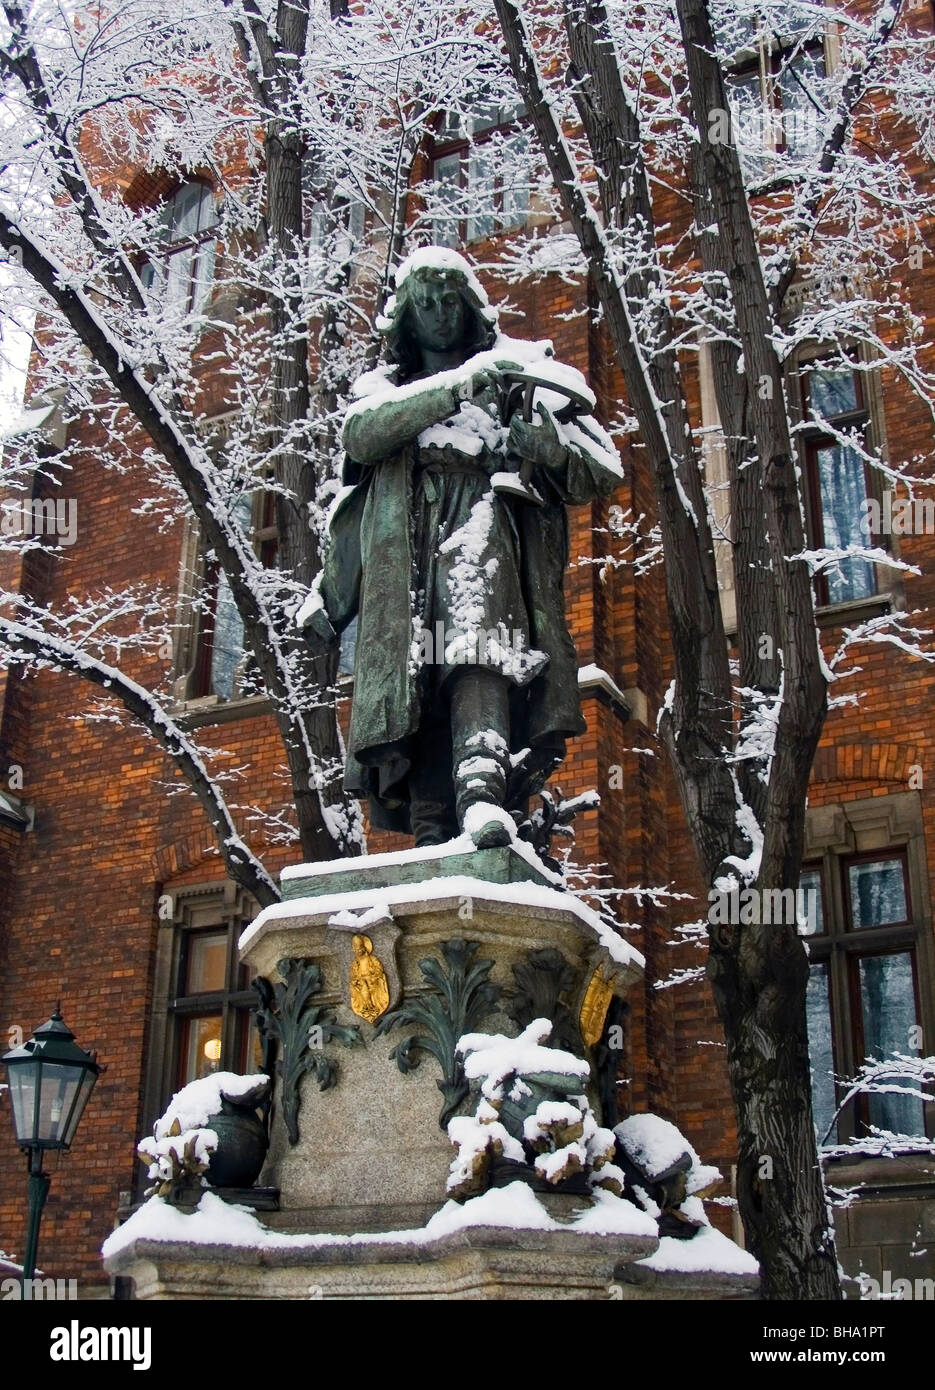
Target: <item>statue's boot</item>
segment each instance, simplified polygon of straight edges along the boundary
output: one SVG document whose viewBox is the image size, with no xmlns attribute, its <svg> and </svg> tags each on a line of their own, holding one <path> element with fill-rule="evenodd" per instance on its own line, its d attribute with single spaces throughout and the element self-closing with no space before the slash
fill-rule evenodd
<svg viewBox="0 0 935 1390">
<path fill-rule="evenodd" d="M 468 829 L 477 848 L 490 848 L 508 845 L 513 837 L 510 821 L 504 809 L 509 769 L 509 683 L 500 673 L 483 668 L 468 667 L 453 678 L 451 696 L 452 765 L 458 823 L 462 830 Z M 486 806 L 499 813 L 485 817 L 480 809 L 472 815 L 467 814 L 475 807 Z"/>
<path fill-rule="evenodd" d="M 449 712 L 446 702 L 440 700 L 437 705 L 426 712 L 413 753 L 409 777 L 411 826 L 416 847 L 421 848 L 446 843 L 460 834 L 451 775 L 452 751 Z"/>
</svg>

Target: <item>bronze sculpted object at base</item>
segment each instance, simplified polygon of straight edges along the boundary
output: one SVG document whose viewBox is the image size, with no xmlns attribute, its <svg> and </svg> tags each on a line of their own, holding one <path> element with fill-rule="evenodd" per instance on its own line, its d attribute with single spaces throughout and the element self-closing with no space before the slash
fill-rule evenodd
<svg viewBox="0 0 935 1390">
<path fill-rule="evenodd" d="M 609 495 L 622 475 L 612 441 L 588 412 L 594 399 L 579 372 L 554 360 L 549 343 L 507 338 L 466 260 L 450 250 L 428 248 L 414 253 L 397 271 L 396 291 L 378 325 L 386 339 L 386 365 L 359 378 L 343 430 L 346 487 L 332 515 L 329 545 L 319 588 L 300 621 L 337 633 L 358 617 L 356 669 L 345 783 L 351 792 L 368 795 L 373 826 L 413 834 L 417 847 L 447 842 L 465 829 L 479 848 L 507 844 L 513 834 L 509 811 L 522 807 L 564 757 L 566 740 L 584 731 L 577 688 L 577 661 L 565 618 L 563 578 L 568 556 L 567 508 Z"/>
</svg>

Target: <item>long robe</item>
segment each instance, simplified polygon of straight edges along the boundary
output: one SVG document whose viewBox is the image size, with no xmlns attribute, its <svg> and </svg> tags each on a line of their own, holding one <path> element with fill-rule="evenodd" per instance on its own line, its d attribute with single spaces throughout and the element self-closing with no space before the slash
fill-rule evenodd
<svg viewBox="0 0 935 1390">
<path fill-rule="evenodd" d="M 405 409 L 418 408 L 420 396 L 438 389 L 432 377 L 406 386 L 374 408 L 350 415 L 344 430 L 347 490 L 333 516 L 320 593 L 331 623 L 339 631 L 358 615 L 357 659 L 345 783 L 351 792 L 370 796 L 372 822 L 381 828 L 409 831 L 407 775 L 414 741 L 430 704 L 437 702 L 452 665 L 437 652 L 432 670 L 420 664 L 417 656 L 426 626 L 464 627 L 465 607 L 451 581 L 452 560 L 476 557 L 479 528 L 484 547 L 467 586 L 469 619 L 485 630 L 501 624 L 518 638 L 528 657 L 503 672 L 512 683 L 510 752 L 556 743 L 585 731 L 578 693 L 576 655 L 566 622 L 563 583 L 569 548 L 566 505 L 582 505 L 609 494 L 620 481 L 619 466 L 608 451 L 608 438 L 589 416 L 559 428 L 568 460 L 558 468 L 536 467 L 531 480 L 545 502 L 541 508 L 492 491 L 488 474 L 504 468 L 504 429 L 498 444 L 489 434 L 481 446 L 460 447 L 459 415 L 443 423 L 455 426 L 447 436 L 436 427 L 369 464 L 363 464 Z M 468 542 L 454 553 L 443 542 L 462 539 Z"/>
</svg>

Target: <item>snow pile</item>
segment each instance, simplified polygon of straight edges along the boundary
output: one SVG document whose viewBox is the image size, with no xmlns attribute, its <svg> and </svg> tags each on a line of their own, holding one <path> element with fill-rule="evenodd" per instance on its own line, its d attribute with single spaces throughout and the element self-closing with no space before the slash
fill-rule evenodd
<svg viewBox="0 0 935 1390">
<path fill-rule="evenodd" d="M 382 868 L 433 860 L 473 852 L 475 847 L 469 834 L 463 833 L 442 844 L 413 848 L 338 860 L 322 861 L 285 866 L 279 875 L 282 882 L 303 879 L 313 880 L 321 876 L 338 876 L 343 873 L 357 873 L 362 868 Z M 515 840 L 511 849 L 539 872 L 546 879 L 560 888 L 563 884 L 562 874 L 551 869 L 538 857 L 531 845 L 522 840 Z M 480 746 L 495 752 L 506 744 L 500 735 L 488 730 L 474 735 L 468 740 L 468 747 Z M 515 767 L 522 760 L 523 754 L 510 755 L 510 764 Z M 429 882 L 437 883 L 438 879 L 434 877 Z"/>
<path fill-rule="evenodd" d="M 708 1186 L 720 1176 L 717 1168 L 703 1168 L 696 1152 L 675 1125 L 653 1114 L 636 1114 L 617 1125 L 615 1131 L 618 1140 L 630 1159 L 638 1166 L 649 1181 L 661 1180 L 675 1169 L 686 1155 L 690 1158 L 692 1172 L 697 1169 L 708 1179 L 701 1186 Z"/>
<path fill-rule="evenodd" d="M 491 1159 L 502 1157 L 518 1163 L 525 1163 L 525 1151 L 521 1142 L 513 1137 L 499 1120 L 498 1109 L 486 1102 L 481 1102 L 474 1116 L 455 1117 L 448 1123 L 447 1132 L 451 1142 L 457 1146 L 458 1154 L 451 1164 L 446 1189 L 456 1200 L 475 1195 L 484 1190 Z"/>
<path fill-rule="evenodd" d="M 174 1095 L 165 1112 L 154 1124 L 154 1134 L 157 1139 L 167 1137 L 176 1123 L 181 1131 L 204 1127 L 210 1118 L 222 1112 L 222 1101 L 227 1100 L 235 1104 L 253 1106 L 259 1103 L 269 1084 L 269 1080 L 264 1074 L 242 1075 L 229 1072 L 218 1072 L 188 1084 Z"/>
<path fill-rule="evenodd" d="M 418 883 L 401 883 L 379 888 L 367 888 L 292 898 L 263 909 L 238 939 L 241 951 L 260 936 L 270 924 L 309 914 L 331 916 L 338 912 L 370 909 L 382 904 L 390 914 L 397 903 L 452 901 L 470 897 L 475 903 L 496 902 L 570 913 L 579 920 L 583 932 L 594 937 L 617 964 L 643 969 L 645 962 L 642 954 L 602 920 L 580 897 L 531 881 L 499 883 L 465 874 L 434 877 Z M 337 875 L 344 870 L 358 870 L 376 863 L 407 862 L 407 858 L 439 858 L 451 853 L 471 853 L 476 847 L 467 833 L 441 846 L 347 860 L 344 864 L 328 860 L 323 871 Z M 540 860 L 530 845 L 516 839 L 510 848 L 558 886 L 563 879 Z M 308 866 L 296 866 L 295 878 L 308 873 Z"/>
<path fill-rule="evenodd" d="M 219 1072 L 188 1084 L 175 1094 L 163 1115 L 155 1122 L 153 1137 L 142 1139 L 137 1149 L 138 1156 L 148 1164 L 147 1176 L 153 1184 L 146 1195 L 155 1198 L 169 1197 L 179 1189 L 206 1184 L 205 1174 L 218 1144 L 218 1135 L 209 1125 L 210 1118 L 221 1113 L 224 1101 L 239 1105 L 252 1106 L 258 1105 L 269 1088 L 269 1078 L 264 1075 L 243 1076 L 228 1072 Z"/>
<path fill-rule="evenodd" d="M 552 1022 L 541 1018 L 532 1021 L 515 1039 L 497 1034 L 475 1033 L 462 1036 L 456 1049 L 465 1056 L 464 1069 L 467 1080 L 481 1080 L 481 1093 L 490 1103 L 502 1101 L 507 1081 L 512 1081 L 511 1098 L 518 1098 L 524 1089 L 523 1076 L 543 1073 L 558 1074 L 578 1081 L 583 1087 L 590 1073 L 589 1063 L 566 1052 L 542 1045 L 551 1034 Z"/>
<path fill-rule="evenodd" d="M 658 1249 L 650 1256 L 637 1262 L 639 1267 L 667 1273 L 712 1273 L 756 1276 L 760 1268 L 753 1256 L 705 1221 L 690 1240 L 681 1240 L 666 1236 L 661 1237 Z"/>
<path fill-rule="evenodd" d="M 470 457 L 478 457 L 486 450 L 492 453 L 502 449 L 508 432 L 488 411 L 470 401 L 465 401 L 460 404 L 459 412 L 443 421 L 426 428 L 418 436 L 418 446 L 425 448 L 445 448 L 449 446 Z"/>
<path fill-rule="evenodd" d="M 472 847 L 474 843 L 474 836 L 479 835 L 483 828 L 492 821 L 496 821 L 503 825 L 509 834 L 511 844 L 516 844 L 516 823 L 512 816 L 500 806 L 492 802 L 478 801 L 468 807 L 464 816 L 464 834 L 471 839 Z"/>
<path fill-rule="evenodd" d="M 320 593 L 320 584 L 323 572 L 318 572 L 305 598 L 296 609 L 294 619 L 295 626 L 300 629 L 311 623 L 320 614 L 327 616 L 324 603 Z"/>
<path fill-rule="evenodd" d="M 669 1244 L 693 1242 L 711 1227 L 700 1198 L 722 1179 L 717 1167 L 702 1164 L 696 1152 L 675 1125 L 653 1114 L 637 1114 L 616 1125 L 617 1160 L 624 1174 L 626 1194 L 656 1220 L 660 1237 Z M 689 1263 L 677 1268 L 695 1268 Z"/>
<path fill-rule="evenodd" d="M 143 1139 L 138 1146 L 137 1152 L 142 1160 L 149 1163 L 147 1175 L 153 1185 L 145 1194 L 152 1197 L 167 1197 L 179 1187 L 199 1180 L 203 1186 L 211 1157 L 218 1145 L 218 1134 L 209 1128 L 178 1129 L 176 1120 L 174 1130 L 161 1138 Z"/>
<path fill-rule="evenodd" d="M 623 1173 L 614 1166 L 615 1142 L 612 1131 L 599 1126 L 583 1090 L 590 1072 L 589 1064 L 567 1052 L 544 1045 L 553 1027 L 548 1019 L 536 1019 L 515 1039 L 503 1035 L 469 1034 L 459 1039 L 458 1050 L 465 1055 L 465 1076 L 479 1085 L 480 1097 L 474 1116 L 453 1118 L 447 1132 L 459 1151 L 451 1166 L 446 1189 L 456 1201 L 474 1197 L 489 1185 L 494 1160 L 528 1166 L 535 1177 L 555 1187 L 580 1174 L 591 1188 L 604 1188 L 619 1200 L 623 1191 Z"/>
<path fill-rule="evenodd" d="M 420 1247 L 429 1245 L 459 1231 L 474 1228 L 555 1231 L 584 1235 L 654 1235 L 655 1225 L 629 1203 L 600 1192 L 594 1193 L 595 1206 L 579 1213 L 567 1225 L 552 1218 L 525 1183 L 517 1181 L 486 1192 L 462 1204 L 450 1200 L 421 1228 L 349 1234 L 307 1234 L 271 1231 L 262 1225 L 249 1207 L 228 1203 L 209 1190 L 203 1194 L 195 1212 L 187 1214 L 158 1197 L 151 1198 L 103 1242 L 102 1255 L 110 1259 L 139 1241 L 272 1250 L 309 1251 L 371 1245 Z"/>
<path fill-rule="evenodd" d="M 451 621 L 464 634 L 484 625 L 486 600 L 497 563 L 494 556 L 484 562 L 483 558 L 493 524 L 493 492 L 487 492 L 473 505 L 469 519 L 438 546 L 439 555 L 456 555 L 448 576 Z"/>
</svg>

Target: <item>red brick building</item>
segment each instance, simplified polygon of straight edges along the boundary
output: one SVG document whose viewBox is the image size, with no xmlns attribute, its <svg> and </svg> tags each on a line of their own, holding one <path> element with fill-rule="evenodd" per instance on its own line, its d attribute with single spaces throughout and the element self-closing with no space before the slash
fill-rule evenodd
<svg viewBox="0 0 935 1390">
<path fill-rule="evenodd" d="M 56 1162 L 42 1230 L 40 1261 L 53 1276 L 77 1277 L 86 1291 L 107 1289 L 98 1253 L 124 1193 L 138 1193 L 143 1170 L 133 1152 L 172 1092 L 207 1064 L 237 1070 L 250 1065 L 250 994 L 235 957 L 237 935 L 254 910 L 223 873 L 211 829 L 192 798 L 165 794 L 173 768 L 146 739 L 85 718 L 87 690 L 68 676 L 16 671 L 0 677 L 0 1041 L 31 1032 L 61 998 L 65 1020 L 105 1065 L 71 1153 Z M 604 867 L 618 886 L 669 885 L 696 898 L 663 906 L 628 898 L 620 913 L 640 927 L 632 938 L 647 958 L 646 980 L 627 1017 L 620 1114 L 650 1109 L 677 1123 L 706 1161 L 720 1164 L 727 1196 L 735 1140 L 721 1033 L 705 981 L 657 988 L 675 970 L 704 962 L 696 947 L 672 945 L 676 925 L 703 917 L 708 906 L 654 722 L 671 676 L 661 570 L 590 563 L 608 552 L 606 507 L 572 513 L 572 560 L 566 583 L 568 614 L 585 678 L 581 690 L 588 732 L 573 743 L 557 781 L 566 793 L 598 788 L 602 806 L 578 819 L 575 858 Z M 934 669 L 869 643 L 847 688 L 860 698 L 831 712 L 815 765 L 808 817 L 808 885 L 821 888 L 821 917 L 812 941 L 814 1068 L 849 1074 L 875 1049 L 931 1052 L 935 1030 L 935 774 L 932 769 Z M 281 742 L 262 696 L 240 697 L 232 669 L 206 651 L 188 607 L 199 554 L 194 531 L 168 537 L 134 507 L 150 485 L 140 466 L 104 477 L 90 466 L 71 475 L 82 527 L 66 557 L 0 554 L 4 585 L 55 605 L 100 583 L 151 582 L 179 592 L 179 620 L 188 635 L 173 656 L 177 714 L 200 738 L 249 768 L 249 801 L 274 809 L 281 794 Z M 918 1159 L 868 1160 L 849 1176 L 881 1190 L 843 1215 L 840 1231 L 849 1267 L 902 1270 L 914 1241 L 935 1249 L 935 1164 Z M 553 338 L 557 357 L 586 373 L 607 420 L 624 392 L 607 343 L 586 316 L 567 319 L 589 293 L 555 276 L 512 298 L 520 307 L 502 325 L 517 336 Z M 830 654 L 843 624 L 894 605 L 927 610 L 935 601 L 935 537 L 929 529 L 891 539 L 900 556 L 921 571 L 898 579 L 883 567 L 857 576 L 845 598 L 822 592 L 819 621 Z M 848 401 L 844 414 L 885 444 L 893 461 L 932 451 L 932 420 L 925 407 L 895 376 L 883 372 L 838 384 Z M 23 1254 L 26 1167 L 14 1144 L 6 1099 L 0 1098 L 0 1247 Z M 935 1135 L 933 1105 L 865 1110 L 856 1101 L 840 1120 L 843 1139 L 867 1121 Z M 655 502 L 638 454 L 624 441 L 625 480 L 611 505 L 651 519 Z M 829 441 L 802 444 L 816 529 Z M 935 272 L 916 276 L 913 306 L 935 330 Z M 694 377 L 695 425 L 713 424 L 704 370 Z M 164 675 L 164 661 L 136 656 L 127 673 L 145 685 Z M 297 856 L 250 835 L 274 874 Z M 816 1079 L 817 1112 L 828 1117 L 829 1081 Z M 913 1260 L 913 1275 L 932 1274 L 935 1254 Z M 123 177 L 132 197 L 141 197 L 143 180 Z M 55 451 L 55 417 L 41 425 Z M 725 608 L 729 624 L 732 593 L 725 568 Z M 269 538 L 257 516 L 257 545 Z M 397 847 L 372 836 L 370 849 Z"/>
</svg>

